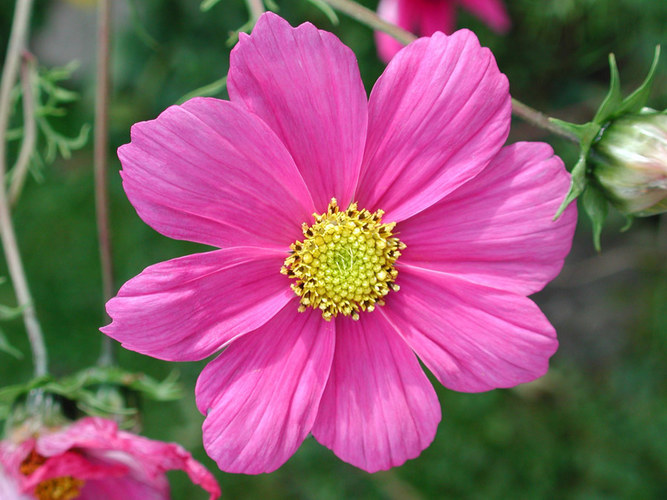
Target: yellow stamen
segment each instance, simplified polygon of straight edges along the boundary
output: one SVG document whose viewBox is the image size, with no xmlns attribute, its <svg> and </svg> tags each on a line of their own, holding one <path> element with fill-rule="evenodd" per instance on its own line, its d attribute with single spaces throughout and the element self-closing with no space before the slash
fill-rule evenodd
<svg viewBox="0 0 667 500">
<path fill-rule="evenodd" d="M 73 500 L 79 497 L 81 489 L 84 485 L 86 481 L 69 476 L 62 476 L 42 481 L 36 485 L 34 493 L 38 500 Z M 42 465 L 46 462 L 46 458 L 32 450 L 27 458 L 20 465 L 19 470 L 22 474 L 27 476 L 33 473 Z"/>
<path fill-rule="evenodd" d="M 340 211 L 336 199 L 332 198 L 326 213 L 314 215 L 315 223 L 310 226 L 304 223 L 302 228 L 305 239 L 294 243 L 290 246 L 291 252 L 280 271 L 296 281 L 291 288 L 301 297 L 299 311 L 303 312 L 309 307 L 321 310 L 323 318 L 328 321 L 340 314 L 359 320 L 359 311 L 372 311 L 376 305 L 384 305 L 383 297 L 391 290 L 397 291 L 399 287 L 395 283 L 398 272 L 393 265 L 406 245 L 392 235 L 395 223 L 381 224 L 383 213 L 382 209 L 372 213 L 365 209 L 358 210 L 356 203 L 351 203 L 346 211 Z"/>
</svg>

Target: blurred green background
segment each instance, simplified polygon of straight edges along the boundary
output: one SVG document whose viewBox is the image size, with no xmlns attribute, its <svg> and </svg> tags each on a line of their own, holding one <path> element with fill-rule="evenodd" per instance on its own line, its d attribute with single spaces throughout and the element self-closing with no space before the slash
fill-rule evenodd
<svg viewBox="0 0 667 500">
<path fill-rule="evenodd" d="M 186 388 L 184 400 L 166 405 L 143 401 L 145 435 L 156 439 L 180 441 L 218 475 L 224 498 L 311 499 L 364 498 L 374 499 L 479 498 L 667 499 L 667 217 L 637 220 L 629 231 L 620 233 L 624 220 L 614 215 L 602 236 L 603 253 L 594 253 L 587 219 L 581 217 L 573 250 L 560 277 L 534 297 L 558 330 L 561 346 L 546 377 L 516 389 L 477 394 L 455 393 L 436 384 L 444 416 L 434 443 L 418 458 L 390 471 L 370 475 L 340 461 L 310 437 L 290 461 L 273 474 L 256 476 L 223 474 L 204 453 L 201 444 L 201 417 L 195 409 L 192 387 L 205 362 L 170 364 L 125 351 L 118 352 L 121 366 L 163 377 L 176 368 Z M 223 77 L 229 62 L 228 35 L 249 19 L 243 0 L 224 0 L 204 14 L 195 0 L 119 1 L 114 2 L 113 87 L 111 110 L 110 182 L 114 261 L 118 286 L 150 264 L 201 250 L 197 245 L 165 239 L 140 221 L 121 189 L 115 147 L 128 141 L 132 123 L 152 118 L 188 92 Z M 514 27 L 507 36 L 499 36 L 462 10 L 458 25 L 475 30 L 484 45 L 491 47 L 515 97 L 556 117 L 577 122 L 589 119 L 605 94 L 608 80 L 607 53 L 616 52 L 625 93 L 634 89 L 647 74 L 655 44 L 667 41 L 667 2 L 656 0 L 507 0 Z M 96 361 L 104 318 L 94 212 L 91 141 L 85 148 L 40 170 L 41 180 L 30 179 L 13 217 L 38 313 L 46 333 L 52 371 L 62 376 Z M 82 94 L 64 117 L 51 122 L 62 133 L 74 134 L 93 118 L 95 22 L 95 2 L 36 1 L 31 48 L 45 67 L 77 60 L 82 64 L 65 86 Z M 336 34 L 356 52 L 368 91 L 384 68 L 374 52 L 372 31 L 341 15 L 337 26 L 306 0 L 277 0 L 281 14 L 294 25 L 307 20 Z M 11 342 L 27 355 L 22 362 L 0 352 L 0 386 L 28 380 L 31 371 L 22 323 L 16 320 L 1 325 Z M 517 120 L 509 140 L 548 140 L 570 166 L 577 148 Z M 659 110 L 667 107 L 667 58 L 662 58 L 650 103 Z M 14 1 L 0 0 L 0 57 L 4 57 Z M 171 476 L 174 499 L 206 497 L 177 472 Z M 10 284 L 0 285 L 0 304 L 16 304 Z M 364 0 L 362 4 L 375 9 L 377 0 Z M 0 276 L 8 275 L 2 262 Z"/>
</svg>

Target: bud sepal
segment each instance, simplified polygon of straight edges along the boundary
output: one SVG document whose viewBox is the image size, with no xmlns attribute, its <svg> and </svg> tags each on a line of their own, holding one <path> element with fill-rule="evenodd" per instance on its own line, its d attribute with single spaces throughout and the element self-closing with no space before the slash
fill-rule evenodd
<svg viewBox="0 0 667 500">
<path fill-rule="evenodd" d="M 629 219 L 635 216 L 650 215 L 657 212 L 643 209 L 636 211 L 627 208 L 636 205 L 620 203 L 619 193 L 615 192 L 609 184 L 611 168 L 616 178 L 620 178 L 617 159 L 613 160 L 613 168 L 607 153 L 614 148 L 611 144 L 619 141 L 619 133 L 624 133 L 628 126 L 627 121 L 636 119 L 631 117 L 647 117 L 648 112 L 663 116 L 664 113 L 645 110 L 656 71 L 660 54 L 660 46 L 657 46 L 649 73 L 642 84 L 633 92 L 624 99 L 621 94 L 619 74 L 614 55 L 609 55 L 610 73 L 610 89 L 591 122 L 583 124 L 574 124 L 551 118 L 552 122 L 575 135 L 579 139 L 580 153 L 577 162 L 571 172 L 571 187 L 553 219 L 558 218 L 572 201 L 581 196 L 583 208 L 593 223 L 593 236 L 595 248 L 600 251 L 600 235 L 608 210 L 607 206 L 610 202 Z M 635 129 L 630 136 L 622 140 L 625 145 L 637 138 L 638 133 Z M 634 149 L 640 148 L 646 140 L 645 136 L 633 144 Z M 634 193 L 640 193 L 646 186 L 635 186 Z M 603 158 L 606 163 L 604 167 L 599 166 Z M 603 172 L 604 179 L 598 177 Z"/>
</svg>

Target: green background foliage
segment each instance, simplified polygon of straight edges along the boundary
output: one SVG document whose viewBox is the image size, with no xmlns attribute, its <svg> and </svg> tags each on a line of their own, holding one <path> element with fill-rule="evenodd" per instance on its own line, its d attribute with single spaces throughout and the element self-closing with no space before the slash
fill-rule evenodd
<svg viewBox="0 0 667 500">
<path fill-rule="evenodd" d="M 272 475 L 250 476 L 223 474 L 204 453 L 201 444 L 201 417 L 194 405 L 193 385 L 205 362 L 170 364 L 120 349 L 121 366 L 162 378 L 177 368 L 186 387 L 184 399 L 169 403 L 143 402 L 144 433 L 152 438 L 178 441 L 193 451 L 218 476 L 225 498 L 309 499 L 534 498 L 612 499 L 619 498 L 667 498 L 667 362 L 667 223 L 665 216 L 636 221 L 630 232 L 617 233 L 624 220 L 612 218 L 602 237 L 603 253 L 598 256 L 591 247 L 589 223 L 581 217 L 574 248 L 560 277 L 534 297 L 558 330 L 561 346 L 546 377 L 530 385 L 480 394 L 455 393 L 435 384 L 444 414 L 434 443 L 418 458 L 395 470 L 370 475 L 338 460 L 310 437 L 288 463 Z M 225 76 L 229 60 L 228 34 L 248 22 L 243 0 L 224 0 L 204 14 L 194 0 L 143 1 L 116 2 L 111 118 L 110 179 L 114 261 L 118 286 L 150 264 L 202 250 L 198 245 L 170 240 L 153 231 L 140 220 L 122 192 L 115 148 L 128 141 L 131 124 L 153 118 L 188 92 Z M 500 68 L 508 75 L 514 97 L 571 123 L 589 121 L 608 87 L 607 53 L 616 52 L 624 92 L 636 88 L 647 72 L 655 44 L 667 40 L 667 2 L 652 0 L 507 0 L 514 26 L 508 35 L 500 37 L 462 10 L 458 26 L 471 28 L 496 55 Z M 91 145 L 41 170 L 42 181 L 30 180 L 13 217 L 38 313 L 46 333 L 52 371 L 63 376 L 92 364 L 97 357 L 104 318 L 94 212 Z M 372 31 L 341 15 L 338 27 L 307 1 L 279 0 L 280 13 L 294 25 L 307 20 L 336 33 L 356 53 L 368 91 L 384 67 L 375 54 Z M 33 46 L 43 65 L 64 64 L 71 59 L 57 12 L 95 23 L 95 10 L 54 0 L 37 2 L 33 25 Z M 93 123 L 94 64 L 84 56 L 81 67 L 67 86 L 81 94 L 81 100 L 68 104 L 68 116 L 52 121 L 55 129 L 74 136 L 84 123 Z M 548 140 L 571 167 L 577 155 L 576 147 L 516 120 L 509 140 Z M 0 386 L 27 380 L 31 372 L 30 364 L 0 352 Z M 662 60 L 649 104 L 658 109 L 667 108 L 666 63 Z M 20 319 L 1 324 L 8 340 L 27 355 L 29 351 Z M 174 499 L 205 497 L 178 473 L 173 475 Z M 13 1 L 0 0 L 0 48 L 4 54 Z M 56 35 L 64 44 L 58 61 L 42 58 L 38 49 Z M 0 284 L 0 304 L 15 305 L 10 283 Z M 375 0 L 360 2 L 374 9 Z M 8 274 L 2 262 L 0 276 Z"/>
</svg>

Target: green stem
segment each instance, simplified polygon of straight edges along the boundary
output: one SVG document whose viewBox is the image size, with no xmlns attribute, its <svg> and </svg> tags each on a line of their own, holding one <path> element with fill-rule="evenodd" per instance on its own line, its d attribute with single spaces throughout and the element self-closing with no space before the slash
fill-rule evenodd
<svg viewBox="0 0 667 500">
<path fill-rule="evenodd" d="M 249 11 L 254 22 L 256 22 L 259 18 L 266 10 L 262 0 L 245 0 Z"/>
<path fill-rule="evenodd" d="M 0 86 L 0 181 L 0 236 L 7 262 L 9 272 L 17 298 L 17 302 L 22 311 L 27 334 L 32 350 L 34 365 L 34 372 L 37 377 L 47 374 L 47 352 L 41 328 L 37 318 L 22 262 L 11 218 L 7 194 L 4 180 L 7 172 L 6 157 L 6 138 L 11 110 L 11 92 L 17 80 L 21 56 L 25 49 L 33 0 L 17 0 L 11 30 Z"/>
<path fill-rule="evenodd" d="M 538 127 L 565 138 L 575 143 L 579 144 L 579 138 L 574 134 L 551 121 L 548 116 L 530 107 L 514 98 L 512 98 L 512 111 L 514 115 Z"/>
<path fill-rule="evenodd" d="M 373 29 L 387 33 L 398 41 L 405 45 L 409 44 L 417 39 L 415 35 L 397 26 L 382 19 L 373 11 L 351 0 L 321 0 L 334 8 L 346 14 Z M 551 122 L 547 116 L 540 112 L 524 104 L 516 99 L 512 98 L 512 110 L 513 114 L 540 128 L 544 129 L 578 143 L 578 138 L 568 131 Z"/>
</svg>

